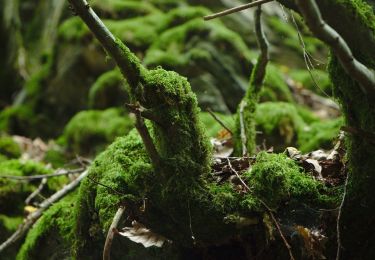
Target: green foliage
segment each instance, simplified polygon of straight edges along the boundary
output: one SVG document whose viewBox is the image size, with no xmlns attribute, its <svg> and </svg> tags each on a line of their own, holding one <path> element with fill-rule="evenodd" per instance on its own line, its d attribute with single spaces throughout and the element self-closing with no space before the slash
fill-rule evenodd
<svg viewBox="0 0 375 260">
<path fill-rule="evenodd" d="M 121 109 L 111 108 L 103 111 L 97 110 L 92 110 L 82 111 L 75 115 L 65 127 L 63 135 L 59 141 L 67 146 L 69 149 L 77 154 L 95 153 L 101 150 L 118 136 L 125 135 L 133 126 L 133 124 L 129 117 L 122 112 Z"/>
</svg>

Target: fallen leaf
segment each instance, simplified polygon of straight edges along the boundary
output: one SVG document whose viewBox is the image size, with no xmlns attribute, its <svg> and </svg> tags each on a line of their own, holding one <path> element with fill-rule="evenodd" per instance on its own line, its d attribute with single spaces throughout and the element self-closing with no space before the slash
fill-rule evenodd
<svg viewBox="0 0 375 260">
<path fill-rule="evenodd" d="M 170 240 L 168 240 L 162 236 L 153 232 L 140 223 L 136 221 L 132 221 L 132 227 L 126 227 L 122 229 L 122 232 L 119 232 L 119 234 L 130 239 L 133 242 L 142 244 L 143 246 L 147 248 L 152 246 L 161 247 L 162 247 L 165 242 Z"/>
</svg>

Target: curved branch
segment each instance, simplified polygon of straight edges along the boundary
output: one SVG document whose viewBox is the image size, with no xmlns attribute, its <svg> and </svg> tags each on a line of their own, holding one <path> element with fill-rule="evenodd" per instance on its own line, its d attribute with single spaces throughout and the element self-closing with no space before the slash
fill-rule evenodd
<svg viewBox="0 0 375 260">
<path fill-rule="evenodd" d="M 354 57 L 350 48 L 343 38 L 330 26 L 323 19 L 318 6 L 314 0 L 295 0 L 308 26 L 315 36 L 331 47 L 335 55 L 336 55 L 344 69 L 351 77 L 359 83 L 363 92 L 367 94 L 375 95 L 375 72 L 368 68 Z"/>
<path fill-rule="evenodd" d="M 122 73 L 128 82 L 130 86 L 134 88 L 138 85 L 140 77 L 142 66 L 137 58 L 120 40 L 116 39 L 96 14 L 87 2 L 86 0 L 68 0 L 77 15 L 83 20 L 108 53 L 115 61 L 119 67 Z"/>
</svg>

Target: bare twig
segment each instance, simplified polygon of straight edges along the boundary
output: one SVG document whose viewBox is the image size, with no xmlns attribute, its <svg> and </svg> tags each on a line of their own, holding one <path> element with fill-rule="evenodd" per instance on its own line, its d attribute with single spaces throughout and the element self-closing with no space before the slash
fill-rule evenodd
<svg viewBox="0 0 375 260">
<path fill-rule="evenodd" d="M 215 115 L 213 111 L 209 108 L 207 110 L 210 115 L 225 129 L 233 136 L 233 132 L 229 129 L 219 117 Z"/>
<path fill-rule="evenodd" d="M 259 198 L 258 199 L 263 206 L 264 206 L 271 217 L 271 218 L 279 233 L 281 238 L 282 238 L 284 244 L 287 249 L 291 260 L 295 260 L 295 259 L 291 250 L 291 247 L 285 237 L 281 229 L 280 225 L 272 212 L 272 210 L 264 201 Z M 248 192 L 252 192 L 251 191 L 249 187 L 243 180 L 237 171 L 233 168 L 231 163 L 229 159 L 227 159 L 229 167 L 233 171 L 244 187 Z"/>
<path fill-rule="evenodd" d="M 250 188 L 248 186 L 243 180 L 240 176 L 238 172 L 236 172 L 238 171 L 234 169 L 229 159 L 227 159 L 228 163 L 228 164 L 230 168 L 235 174 L 240 181 L 244 187 L 245 188 L 246 188 L 248 192 L 250 192 Z"/>
<path fill-rule="evenodd" d="M 272 0 L 257 0 L 259 1 L 254 1 L 250 3 L 242 5 L 237 7 L 231 8 L 221 12 L 205 16 L 204 19 L 205 20 L 211 20 L 220 17 L 228 15 L 234 13 L 242 11 L 246 9 L 264 4 L 270 2 L 274 1 Z"/>
<path fill-rule="evenodd" d="M 262 27 L 261 18 L 261 6 L 259 6 L 255 12 L 255 30 L 257 41 L 258 46 L 261 52 L 259 56 L 256 64 L 251 74 L 250 84 L 250 88 L 254 88 L 254 91 L 257 96 L 263 84 L 266 73 L 266 69 L 269 59 L 268 46 L 268 42 L 265 35 Z"/>
<path fill-rule="evenodd" d="M 126 195 L 126 194 L 116 190 L 109 186 L 97 181 L 89 176 L 86 177 L 92 182 L 98 185 L 106 188 L 114 194 L 121 195 L 121 196 Z"/>
<path fill-rule="evenodd" d="M 37 189 L 33 192 L 26 198 L 25 202 L 26 206 L 27 204 L 28 206 L 31 201 L 33 199 L 40 193 L 47 183 L 47 178 L 43 178 L 41 181 L 41 182 Z"/>
<path fill-rule="evenodd" d="M 158 124 L 162 126 L 165 125 L 162 121 L 162 119 L 154 113 L 153 113 L 151 109 L 147 109 L 143 107 L 139 104 L 125 104 L 125 105 L 132 113 L 137 114 L 135 113 L 140 113 L 141 116 Z"/>
<path fill-rule="evenodd" d="M 85 170 L 87 168 L 80 168 L 71 170 L 63 169 L 59 169 L 55 172 L 51 174 L 39 175 L 27 176 L 23 176 L 5 175 L 0 175 L 0 178 L 12 179 L 17 180 L 27 181 L 41 179 L 47 178 L 60 176 L 74 174 L 79 173 Z"/>
<path fill-rule="evenodd" d="M 240 132 L 242 147 L 242 155 L 245 156 L 247 155 L 247 139 L 245 127 L 243 114 L 244 112 L 245 106 L 246 108 L 247 102 L 243 100 L 242 100 L 240 104 L 239 114 L 240 126 Z"/>
<path fill-rule="evenodd" d="M 271 217 L 271 218 L 275 225 L 277 229 L 279 234 L 283 241 L 285 246 L 287 249 L 291 260 L 295 260 L 294 256 L 292 252 L 292 249 L 290 245 L 284 235 L 281 229 L 280 225 L 272 212 L 271 208 L 262 200 L 258 198 L 258 199 L 261 203 L 266 209 Z"/>
<path fill-rule="evenodd" d="M 116 232 L 115 231 L 125 211 L 125 206 L 120 206 L 115 215 L 112 222 L 107 234 L 107 235 L 103 251 L 103 260 L 110 260 L 110 255 L 112 243 L 114 236 Z"/>
<path fill-rule="evenodd" d="M 337 231 L 337 247 L 336 260 L 340 260 L 341 256 L 342 243 L 341 242 L 341 233 L 340 226 L 342 211 L 345 201 L 347 189 L 348 182 L 349 176 L 348 174 L 345 181 L 344 190 L 344 191 L 341 203 L 339 207 L 339 209 L 337 219 L 337 227 L 336 225 Z"/>
<path fill-rule="evenodd" d="M 368 68 L 354 57 L 349 47 L 343 38 L 329 25 L 323 20 L 318 6 L 315 0 L 295 0 L 308 26 L 315 36 L 331 47 L 334 53 L 337 57 L 340 63 L 344 69 L 352 78 L 358 82 L 363 92 L 367 94 L 375 95 L 375 72 Z"/>
<path fill-rule="evenodd" d="M 42 216 L 43 212 L 47 209 L 53 204 L 62 198 L 67 194 L 76 188 L 80 183 L 82 179 L 88 175 L 88 170 L 83 171 L 75 180 L 65 186 L 60 190 L 55 193 L 50 197 L 42 202 L 39 207 L 36 211 L 29 214 L 24 221 L 18 228 L 13 235 L 0 245 L 0 253 L 23 237 L 38 219 Z"/>
</svg>

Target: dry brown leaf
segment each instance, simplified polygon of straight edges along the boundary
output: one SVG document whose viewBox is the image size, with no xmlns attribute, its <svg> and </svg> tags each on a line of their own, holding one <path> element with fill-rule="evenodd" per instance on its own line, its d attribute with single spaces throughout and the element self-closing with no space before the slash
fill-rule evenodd
<svg viewBox="0 0 375 260">
<path fill-rule="evenodd" d="M 234 147 L 233 149 L 233 144 L 230 139 L 226 139 L 222 140 L 215 138 L 211 138 L 211 143 L 213 147 L 214 151 L 214 157 L 218 157 L 223 158 L 228 157 L 233 153 Z"/>
<path fill-rule="evenodd" d="M 166 238 L 160 235 L 153 232 L 140 223 L 136 221 L 132 221 L 132 227 L 127 227 L 123 228 L 121 232 L 119 232 L 119 234 L 130 239 L 133 242 L 142 244 L 143 246 L 147 248 L 152 246 L 161 247 L 162 247 L 165 242 L 168 241 Z"/>
</svg>

